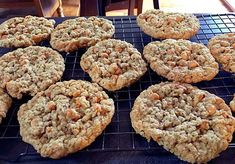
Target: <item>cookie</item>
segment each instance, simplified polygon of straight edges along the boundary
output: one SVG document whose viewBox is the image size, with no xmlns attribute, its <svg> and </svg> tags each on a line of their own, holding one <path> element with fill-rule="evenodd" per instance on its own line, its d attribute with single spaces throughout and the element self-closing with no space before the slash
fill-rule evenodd
<svg viewBox="0 0 235 164">
<path fill-rule="evenodd" d="M 108 20 L 103 18 L 93 17 L 86 18 L 84 17 L 77 17 L 79 18 L 71 19 L 67 20 L 58 25 L 53 32 L 51 36 L 51 40 L 50 43 L 53 48 L 62 51 L 70 52 L 78 49 L 84 47 L 88 47 L 94 45 L 98 42 L 112 37 L 115 31 L 115 29 L 111 21 Z"/>
<path fill-rule="evenodd" d="M 145 62 L 142 58 L 140 52 L 135 48 L 131 44 L 120 40 L 110 39 L 108 40 L 102 41 L 98 43 L 94 46 L 90 47 L 86 52 L 81 58 L 80 64 L 82 69 L 89 74 L 93 81 L 97 83 L 104 88 L 110 91 L 114 91 L 130 85 L 138 80 L 147 70 L 147 66 Z"/>
<path fill-rule="evenodd" d="M 187 40 L 181 40 L 167 39 L 161 42 L 158 41 L 152 42 L 145 46 L 143 52 L 144 56 L 149 63 L 151 68 L 158 74 L 168 79 L 169 80 L 190 83 L 194 83 L 206 80 L 210 80 L 214 78 L 219 71 L 218 66 L 210 52 L 208 48 L 202 44 L 191 42 Z"/>
<path fill-rule="evenodd" d="M 0 88 L 6 88 L 7 92 L 13 97 L 18 98 L 16 99 L 21 99 L 23 95 L 28 94 L 34 96 L 36 93 L 46 89 L 52 84 L 61 79 L 63 73 L 65 69 L 64 60 L 62 56 L 57 52 L 50 48 L 35 46 L 31 46 L 26 48 L 20 48 L 14 51 L 7 53 L 0 58 Z"/>
<path fill-rule="evenodd" d="M 215 58 L 222 66 L 222 69 L 229 72 L 235 73 L 235 33 L 226 33 L 228 34 L 224 34 L 218 35 L 209 40 L 208 46 L 211 52 L 211 53 Z"/>
<path fill-rule="evenodd" d="M 49 39 L 51 33 L 54 28 L 55 21 L 51 19 L 49 20 L 46 19 L 42 17 L 31 16 L 27 16 L 25 17 L 18 17 L 12 18 L 4 22 L 0 25 L 0 47 L 26 47 L 30 46 L 35 45 L 43 40 Z"/>
<path fill-rule="evenodd" d="M 170 13 L 159 10 L 153 9 L 145 12 L 137 16 L 137 23 L 140 28 L 147 34 L 155 38 L 166 39 L 171 39 L 169 38 L 176 39 L 188 39 L 195 35 L 198 31 L 200 27 L 200 25 L 199 21 L 194 15 L 190 14 L 174 13 Z"/>
<path fill-rule="evenodd" d="M 132 110 L 130 114 L 132 125 L 136 132 L 147 139 L 149 141 L 152 139 L 169 151 L 177 156 L 182 160 L 192 163 L 204 163 L 216 157 L 227 148 L 232 139 L 232 135 L 235 127 L 235 119 L 232 115 L 230 108 L 225 103 L 222 99 L 206 91 L 194 87 L 189 84 L 184 84 L 167 82 L 150 86 L 148 89 L 141 92 L 135 101 Z"/>
<path fill-rule="evenodd" d="M 114 103 L 103 90 L 103 89 L 96 84 L 80 80 L 72 80 L 68 81 L 58 82 L 51 86 L 46 90 L 39 93 L 35 96 L 27 103 L 22 105 L 18 113 L 18 118 L 20 126 L 20 133 L 24 141 L 30 144 L 44 157 L 48 157 L 56 159 L 63 157 L 71 153 L 73 153 L 84 148 L 92 143 L 102 132 L 111 121 L 114 114 Z"/>
<path fill-rule="evenodd" d="M 0 88 L 0 125 L 2 121 L 2 119 L 6 117 L 6 114 L 8 110 L 11 106 L 12 102 L 12 100 L 8 94 L 3 91 L 4 90 Z"/>
<path fill-rule="evenodd" d="M 229 104 L 232 111 L 235 112 L 235 95 L 234 93 L 234 97 L 232 101 L 230 101 L 230 104 Z"/>
</svg>

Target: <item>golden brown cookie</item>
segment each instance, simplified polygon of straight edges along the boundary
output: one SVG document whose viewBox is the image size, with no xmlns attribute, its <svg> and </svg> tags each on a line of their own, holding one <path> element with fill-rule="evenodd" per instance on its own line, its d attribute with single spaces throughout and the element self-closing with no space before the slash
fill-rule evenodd
<svg viewBox="0 0 235 164">
<path fill-rule="evenodd" d="M 192 163 L 205 163 L 219 155 L 222 151 L 226 150 L 230 142 L 231 142 L 235 126 L 235 119 L 232 115 L 230 108 L 225 104 L 224 100 L 206 91 L 199 89 L 188 84 L 167 82 L 150 86 L 148 89 L 143 91 L 135 100 L 134 105 L 130 114 L 132 125 L 136 132 L 143 136 L 149 141 L 152 139 L 169 151 L 185 161 Z"/>
<path fill-rule="evenodd" d="M 230 101 L 230 104 L 229 104 L 232 111 L 235 112 L 235 95 L 234 93 L 234 97 L 232 101 Z"/>
<path fill-rule="evenodd" d="M 108 40 L 102 41 L 93 46 L 88 49 L 86 53 L 82 56 L 80 64 L 83 70 L 89 74 L 93 81 L 97 83 L 104 88 L 110 91 L 114 91 L 130 85 L 138 80 L 147 70 L 147 65 L 141 55 L 139 51 L 135 48 L 131 44 L 120 40 L 110 39 Z"/>
<path fill-rule="evenodd" d="M 50 48 L 44 47 L 35 46 L 31 46 L 26 48 L 20 48 L 14 51 L 4 54 L 0 59 L 0 88 L 6 88 L 7 92 L 13 97 L 18 98 L 16 99 L 21 99 L 24 94 L 28 94 L 32 96 L 39 92 L 48 88 L 52 84 L 60 80 L 63 74 L 65 68 L 64 61 L 63 57 L 57 52 Z"/>
<path fill-rule="evenodd" d="M 235 73 L 235 33 L 227 33 L 229 34 L 224 34 L 218 35 L 209 40 L 208 46 L 211 52 L 211 53 L 215 58 L 222 66 L 222 68 L 226 71 L 230 72 Z"/>
<path fill-rule="evenodd" d="M 42 17 L 31 16 L 27 16 L 25 17 L 18 17 L 12 18 L 4 22 L 0 25 L 0 47 L 26 47 L 30 46 L 35 45 L 43 40 L 49 39 L 51 33 L 54 28 L 55 21 L 51 19 L 49 20 L 46 19 Z"/>
<path fill-rule="evenodd" d="M 3 91 L 4 90 L 0 88 L 0 125 L 1 123 L 3 118 L 5 118 L 8 111 L 11 106 L 12 102 L 12 100 L 8 94 Z"/>
<path fill-rule="evenodd" d="M 218 64 L 215 61 L 208 48 L 202 44 L 191 42 L 187 40 L 181 40 L 167 39 L 161 42 L 158 41 L 152 42 L 145 46 L 143 52 L 144 56 L 150 65 L 151 68 L 158 74 L 168 79 L 169 80 L 190 83 L 194 83 L 206 80 L 210 80 L 214 78 L 217 74 L 219 70 Z"/>
<path fill-rule="evenodd" d="M 71 153 L 73 153 L 86 147 L 95 141 L 96 137 L 98 137 L 110 122 L 114 114 L 114 103 L 103 90 L 103 89 L 96 84 L 80 80 L 72 80 L 68 81 L 59 82 L 51 86 L 45 91 L 40 92 L 29 101 L 21 106 L 18 115 L 18 119 L 20 126 L 20 133 L 24 141 L 30 144 L 44 157 L 48 157 L 56 159 L 63 157 Z"/>
<path fill-rule="evenodd" d="M 166 39 L 170 38 L 175 39 L 188 39 L 195 35 L 198 31 L 200 27 L 200 25 L 199 21 L 194 15 L 190 14 L 174 13 L 166 12 L 159 10 L 153 9 L 145 12 L 137 16 L 137 23 L 142 30 L 147 34 L 155 38 Z"/>
<path fill-rule="evenodd" d="M 86 18 L 84 17 L 80 17 L 73 19 L 69 19 L 63 22 L 56 27 L 51 36 L 51 40 L 50 43 L 53 48 L 62 51 L 70 52 L 78 49 L 84 47 L 88 47 L 94 45 L 98 42 L 107 39 L 111 38 L 113 36 L 115 29 L 111 21 L 108 20 L 103 18 L 93 17 Z"/>
</svg>

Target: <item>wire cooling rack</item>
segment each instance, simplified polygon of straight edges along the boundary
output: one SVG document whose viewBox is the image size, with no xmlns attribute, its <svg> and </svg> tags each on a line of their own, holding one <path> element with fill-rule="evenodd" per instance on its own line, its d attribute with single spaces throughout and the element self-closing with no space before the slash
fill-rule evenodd
<svg viewBox="0 0 235 164">
<path fill-rule="evenodd" d="M 87 148 L 81 151 L 88 152 L 111 151 L 119 151 L 123 150 L 130 151 L 149 151 L 153 150 L 164 151 L 160 146 L 153 142 L 148 143 L 144 138 L 136 134 L 131 126 L 129 114 L 134 101 L 141 91 L 153 84 L 159 83 L 166 80 L 155 73 L 149 68 L 146 74 L 137 82 L 131 86 L 115 92 L 107 92 L 115 102 L 116 111 L 111 123 L 99 137 Z M 7 114 L 7 115 L 0 127 L 0 159 L 4 159 L 12 161 L 32 155 L 38 155 L 33 147 L 23 142 L 19 134 L 19 125 L 17 119 L 17 112 L 21 104 L 26 102 L 31 98 L 29 97 L 22 100 L 15 100 L 12 107 Z M 203 44 L 207 45 L 209 39 L 218 34 L 231 32 L 235 32 L 235 14 L 218 14 L 216 15 L 196 15 L 200 21 L 201 27 L 197 35 L 191 38 L 191 41 L 203 43 Z M 132 44 L 141 52 L 143 51 L 143 47 L 150 42 L 156 40 L 143 33 L 137 25 L 135 17 L 106 17 L 113 22 L 116 30 L 113 38 L 124 40 Z M 233 74 L 226 72 L 220 70 L 219 74 L 213 80 L 194 84 L 197 86 L 221 97 L 228 103 L 232 98 L 233 93 L 235 93 L 235 78 Z M 85 49 L 81 49 L 70 54 L 62 53 L 62 54 L 65 59 L 66 68 L 62 80 L 81 79 L 91 81 L 88 75 L 81 68 L 79 63 L 81 55 L 87 50 Z M 7 52 L 13 50 L 1 48 L 0 51 L 0 56 Z M 59 23 L 68 18 L 55 18 L 56 22 Z M 42 46 L 50 46 L 48 41 L 46 41 L 41 43 Z M 235 143 L 234 139 L 230 145 L 230 149 L 235 147 Z"/>
</svg>

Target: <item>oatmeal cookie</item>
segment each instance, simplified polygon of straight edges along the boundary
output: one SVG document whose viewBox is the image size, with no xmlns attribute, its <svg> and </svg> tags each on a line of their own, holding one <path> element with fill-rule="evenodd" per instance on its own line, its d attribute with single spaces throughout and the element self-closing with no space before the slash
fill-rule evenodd
<svg viewBox="0 0 235 164">
<path fill-rule="evenodd" d="M 235 73 L 235 33 L 226 33 L 228 34 L 224 34 L 218 35 L 209 40 L 208 46 L 211 52 L 211 53 L 215 58 L 222 66 L 222 68 L 226 71 L 230 72 Z"/>
<path fill-rule="evenodd" d="M 232 111 L 235 112 L 235 95 L 234 93 L 234 97 L 233 100 L 229 103 L 231 104 L 229 104 Z"/>
<path fill-rule="evenodd" d="M 181 40 L 167 39 L 161 42 L 157 41 L 149 43 L 144 49 L 143 53 L 146 60 L 150 63 L 150 67 L 158 74 L 170 80 L 189 83 L 194 83 L 199 82 L 205 80 L 210 80 L 214 78 L 218 72 L 218 65 L 215 61 L 208 48 L 202 44 L 196 43 L 191 42 L 187 40 Z"/>
<path fill-rule="evenodd" d="M 52 20 L 48 20 L 42 17 L 28 16 L 24 17 L 18 17 L 12 18 L 4 22 L 0 25 L 0 47 L 27 47 L 33 45 L 35 45 L 43 40 L 45 40 L 49 38 L 51 33 L 54 28 L 55 21 L 51 19 Z"/>
<path fill-rule="evenodd" d="M 27 103 L 22 105 L 18 113 L 18 118 L 20 126 L 20 133 L 24 141 L 33 145 L 36 150 L 44 157 L 48 157 L 56 159 L 63 157 L 71 153 L 73 153 L 84 148 L 92 143 L 102 132 L 111 121 L 114 114 L 114 102 L 103 90 L 103 89 L 96 84 L 80 80 L 72 80 L 68 81 L 58 82 L 51 86 L 46 90 L 39 93 L 35 96 Z"/>
<path fill-rule="evenodd" d="M 2 121 L 2 119 L 6 117 L 6 114 L 8 110 L 11 106 L 12 102 L 12 100 L 8 94 L 3 91 L 4 90 L 0 88 L 0 125 Z"/>
<path fill-rule="evenodd" d="M 89 74 L 93 81 L 97 83 L 107 90 L 112 91 L 118 90 L 122 88 L 130 85 L 138 80 L 147 70 L 147 66 L 145 62 L 142 58 L 141 55 L 136 48 L 134 48 L 132 44 L 120 40 L 110 39 L 108 40 L 102 41 L 98 43 L 94 46 L 90 47 L 84 55 L 81 58 L 80 64 L 82 69 Z"/>
<path fill-rule="evenodd" d="M 65 68 L 64 61 L 63 57 L 59 53 L 55 51 L 50 48 L 35 46 L 31 46 L 26 48 L 20 48 L 14 51 L 7 53 L 0 58 L 0 88 L 6 88 L 7 92 L 13 97 L 21 99 L 24 94 L 28 94 L 34 96 L 38 92 L 44 90 L 57 81 L 61 78 Z"/>
<path fill-rule="evenodd" d="M 145 12 L 137 16 L 137 23 L 142 30 L 147 34 L 155 38 L 166 39 L 170 38 L 175 39 L 188 39 L 195 35 L 198 31 L 200 27 L 200 25 L 199 21 L 195 16 L 191 14 L 173 13 L 164 12 L 160 10 L 153 9 Z"/>
<path fill-rule="evenodd" d="M 87 18 L 83 17 L 79 17 L 75 19 L 70 19 L 65 21 L 57 26 L 53 32 L 51 36 L 51 39 L 50 43 L 53 48 L 62 51 L 70 52 L 78 49 L 82 47 L 88 47 L 94 45 L 98 42 L 102 40 L 108 39 L 112 37 L 115 31 L 115 29 L 111 21 L 102 18 L 92 17 Z"/>
<path fill-rule="evenodd" d="M 152 139 L 169 151 L 177 156 L 181 159 L 191 163 L 204 163 L 218 156 L 220 152 L 226 149 L 231 141 L 235 126 L 235 119 L 232 115 L 230 108 L 225 104 L 224 100 L 206 91 L 194 87 L 189 84 L 184 84 L 167 82 L 150 86 L 148 89 L 143 91 L 137 98 L 130 114 L 132 125 L 136 132 L 143 136 L 149 141 Z"/>
</svg>

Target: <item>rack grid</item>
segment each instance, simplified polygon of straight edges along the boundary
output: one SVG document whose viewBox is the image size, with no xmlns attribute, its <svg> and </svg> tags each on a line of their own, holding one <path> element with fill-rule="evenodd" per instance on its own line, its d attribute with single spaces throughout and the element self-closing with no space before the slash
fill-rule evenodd
<svg viewBox="0 0 235 164">
<path fill-rule="evenodd" d="M 108 92 L 109 96 L 114 99 L 116 111 L 111 123 L 99 137 L 88 147 L 81 151 L 86 152 L 113 151 L 149 151 L 153 150 L 164 151 L 164 149 L 152 141 L 148 143 L 144 138 L 136 134 L 135 133 L 131 125 L 129 114 L 134 101 L 141 91 L 149 87 L 150 85 L 166 81 L 166 79 L 158 75 L 149 68 L 144 76 L 137 82 L 130 86 L 115 92 Z M 2 145 L 9 145 L 4 148 L 4 153 L 0 155 L 0 159 L 4 159 L 10 161 L 14 161 L 26 156 L 38 155 L 33 147 L 23 142 L 19 133 L 19 125 L 17 119 L 17 112 L 20 105 L 28 101 L 31 97 L 27 97 L 21 100 L 14 100 L 14 102 L 6 117 L 0 126 L 0 148 L 5 147 Z M 205 15 L 196 15 L 200 21 L 201 28 L 195 36 L 190 39 L 193 41 L 207 45 L 209 39 L 218 34 L 231 32 L 235 32 L 235 14 L 219 14 L 213 15 L 207 14 Z M 136 23 L 136 17 L 107 17 L 107 19 L 111 20 L 115 27 L 115 31 L 114 38 L 117 39 L 124 40 L 132 44 L 142 53 L 144 46 L 150 42 L 156 40 L 145 34 L 139 28 Z M 211 93 L 215 94 L 224 99 L 227 104 L 232 99 L 235 92 L 235 77 L 233 74 L 220 70 L 218 75 L 213 80 L 201 82 L 194 85 Z M 81 79 L 91 81 L 88 75 L 81 68 L 79 63 L 81 55 L 87 50 L 84 48 L 69 54 L 67 53 L 61 53 L 65 60 L 66 68 L 62 80 Z M 0 48 L 0 56 L 7 52 L 11 51 L 13 49 Z M 55 18 L 56 22 L 59 23 L 68 18 Z M 50 46 L 48 41 L 43 41 L 40 46 Z M 235 140 L 233 140 L 229 147 L 231 148 L 235 148 Z"/>
</svg>

